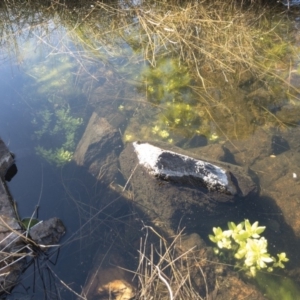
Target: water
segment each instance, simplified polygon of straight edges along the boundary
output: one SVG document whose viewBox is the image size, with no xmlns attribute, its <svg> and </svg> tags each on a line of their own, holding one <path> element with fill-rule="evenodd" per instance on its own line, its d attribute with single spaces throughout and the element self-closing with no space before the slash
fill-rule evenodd
<svg viewBox="0 0 300 300">
<path fill-rule="evenodd" d="M 137 16 L 132 17 L 121 32 L 115 31 L 110 26 L 110 15 L 95 7 L 79 10 L 48 10 L 42 7 L 23 7 L 20 11 L 22 18 L 18 19 L 13 7 L 7 8 L 15 20 L 9 20 L 6 10 L 2 8 L 3 20 L 1 26 L 6 34 L 2 39 L 0 69 L 0 135 L 15 155 L 18 172 L 9 185 L 21 218 L 29 217 L 34 213 L 38 219 L 45 220 L 55 216 L 63 221 L 67 229 L 59 251 L 55 248 L 47 254 L 42 254 L 28 268 L 22 277 L 22 284 L 15 288 L 9 299 L 76 299 L 76 295 L 65 286 L 68 286 L 79 294 L 89 272 L 95 265 L 95 254 L 101 257 L 113 247 L 126 254 L 128 267 L 136 268 L 137 245 L 143 224 L 135 209 L 124 199 L 118 201 L 119 194 L 109 188 L 108 184 L 95 179 L 85 168 L 78 167 L 71 157 L 93 111 L 106 118 L 122 135 L 123 143 L 137 140 L 160 141 L 180 146 L 213 159 L 220 159 L 243 166 L 250 167 L 260 187 L 260 197 L 244 204 L 243 209 L 232 207 L 237 213 L 236 222 L 249 218 L 253 222 L 257 220 L 267 227 L 266 234 L 271 248 L 277 253 L 285 251 L 290 259 L 289 269 L 296 270 L 299 264 L 299 247 L 300 225 L 297 217 L 300 172 L 299 139 L 299 93 L 297 84 L 286 86 L 286 80 L 297 82 L 299 59 L 297 55 L 290 59 L 289 74 L 286 73 L 287 54 L 270 47 L 268 60 L 263 62 L 273 66 L 276 60 L 277 74 L 257 81 L 251 74 L 245 74 L 235 81 L 227 73 L 215 72 L 212 76 L 205 65 L 201 71 L 210 75 L 206 92 L 196 70 L 172 55 L 160 44 L 157 36 L 155 49 L 160 55 L 154 64 L 144 59 L 144 54 L 139 43 L 139 38 L 146 39 L 136 30 Z M 195 219 L 193 227 L 206 241 L 208 234 Z M 284 25 L 278 25 L 279 30 L 285 31 Z M 290 46 L 288 38 L 282 35 L 286 43 Z"/>
</svg>

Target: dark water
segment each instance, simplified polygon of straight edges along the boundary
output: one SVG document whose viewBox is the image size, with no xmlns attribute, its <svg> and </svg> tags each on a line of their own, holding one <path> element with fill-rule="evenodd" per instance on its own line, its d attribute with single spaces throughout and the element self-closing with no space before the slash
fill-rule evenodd
<svg viewBox="0 0 300 300">
<path fill-rule="evenodd" d="M 74 161 L 69 161 L 82 134 L 93 110 L 104 114 L 113 112 L 127 120 L 119 129 L 123 135 L 124 142 L 140 139 L 161 140 L 188 148 L 193 148 L 227 142 L 229 136 L 232 142 L 236 133 L 239 141 L 249 139 L 249 148 L 264 152 L 264 148 L 258 149 L 256 144 L 250 142 L 262 138 L 257 133 L 261 119 L 266 118 L 262 111 L 255 110 L 255 120 L 248 126 L 237 118 L 236 132 L 228 125 L 228 120 L 220 113 L 216 113 L 213 118 L 204 117 L 206 110 L 197 104 L 191 85 L 192 81 L 185 66 L 178 67 L 178 59 L 170 58 L 161 59 L 153 71 L 143 59 L 141 54 L 120 38 L 106 43 L 93 36 L 87 39 L 89 29 L 98 24 L 88 24 L 80 31 L 73 18 L 48 14 L 47 10 L 38 10 L 30 15 L 34 23 L 12 22 L 13 30 L 2 41 L 0 61 L 0 136 L 16 156 L 18 172 L 9 185 L 21 219 L 33 215 L 42 221 L 55 216 L 62 220 L 67 229 L 59 251 L 54 247 L 47 255 L 43 254 L 30 265 L 22 277 L 22 282 L 8 299 L 76 299 L 76 295 L 67 289 L 66 284 L 79 293 L 92 266 L 95 253 L 108 250 L 122 232 L 125 222 L 129 223 L 136 217 L 130 205 L 125 203 L 115 204 L 118 195 L 88 173 L 86 169 L 77 166 Z M 269 183 L 268 176 L 260 175 L 264 172 L 271 174 L 276 169 L 277 178 L 295 174 L 300 177 L 299 164 L 293 170 L 287 162 L 291 156 L 299 158 L 299 120 L 291 113 L 293 128 L 284 134 L 284 140 L 273 124 L 262 129 L 268 133 L 275 152 L 258 155 L 261 164 L 251 162 L 262 191 L 261 196 L 245 206 L 243 210 L 238 209 L 237 221 L 247 218 L 258 220 L 268 227 L 267 233 L 271 245 L 279 251 L 286 251 L 296 265 L 300 262 L 297 255 L 298 239 L 291 228 L 294 221 L 288 222 L 289 212 L 282 212 L 282 206 L 273 203 L 277 193 L 264 193 Z M 243 158 L 228 150 L 225 161 L 240 164 Z M 271 168 L 274 161 L 265 161 L 272 155 L 282 155 L 286 160 Z M 290 187 L 277 186 L 278 198 L 282 198 Z M 102 211 L 102 201 L 113 203 L 107 210 Z M 206 236 L 208 232 L 201 232 L 201 227 L 195 219 L 197 232 Z M 279 110 L 285 100 L 280 99 L 279 104 L 269 105 Z M 236 115 L 246 112 L 244 104 L 238 103 L 242 108 Z M 284 235 L 288 244 L 279 245 Z M 299 105 L 297 98 L 295 106 L 291 111 L 297 111 Z M 147 78 L 147 88 L 142 84 L 142 78 Z M 130 247 L 128 240 L 120 248 Z M 59 156 L 59 150 L 63 150 L 66 156 Z M 113 42 L 119 45 L 118 50 L 112 46 Z M 212 91 L 218 99 L 218 91 Z M 221 118 L 215 123 L 218 114 Z"/>
<path fill-rule="evenodd" d="M 46 25 L 24 28 L 24 32 L 15 31 L 16 36 L 8 38 L 7 44 L 2 46 L 1 52 L 0 79 L 1 106 L 0 111 L 0 136 L 15 155 L 18 172 L 9 185 L 10 190 L 17 205 L 20 218 L 33 216 L 41 220 L 46 220 L 52 217 L 59 217 L 67 228 L 66 234 L 61 242 L 62 248 L 55 247 L 46 254 L 40 254 L 38 259 L 28 260 L 30 264 L 22 277 L 22 284 L 15 288 L 9 299 L 76 299 L 75 295 L 67 290 L 63 284 L 59 283 L 59 278 L 79 293 L 84 284 L 95 253 L 101 248 L 107 247 L 104 241 L 111 242 L 111 238 L 105 238 L 109 231 L 117 230 L 117 225 L 109 225 L 111 218 L 100 213 L 102 197 L 112 197 L 112 203 L 116 197 L 107 194 L 107 187 L 103 186 L 83 169 L 79 168 L 72 161 L 68 164 L 58 165 L 54 162 L 50 163 L 37 154 L 36 147 L 42 145 L 48 149 L 52 148 L 61 147 L 65 140 L 64 133 L 54 134 L 43 136 L 48 130 L 54 130 L 56 119 L 52 119 L 51 123 L 38 139 L 36 133 L 45 123 L 40 114 L 46 111 L 53 115 L 56 109 L 71 110 L 75 111 L 76 118 L 85 118 L 72 141 L 73 145 L 65 146 L 71 151 L 75 151 L 75 146 L 84 130 L 84 123 L 89 116 L 86 112 L 86 96 L 81 92 L 76 81 L 76 74 L 71 77 L 69 73 L 78 71 L 80 66 L 71 54 L 71 63 L 61 68 L 66 52 L 70 53 L 70 48 L 65 52 L 61 47 L 54 55 L 52 46 L 58 46 L 65 33 L 60 26 L 54 25 L 49 17 Z M 64 46 L 77 50 L 74 44 L 65 37 Z M 45 36 L 45 40 L 41 32 L 48 25 L 53 31 Z M 10 48 L 9 41 L 16 41 L 16 45 Z M 121 215 L 129 215 L 125 207 Z M 40 18 L 36 15 L 37 21 L 42 22 Z M 18 55 L 13 51 L 21 51 Z M 108 222 L 103 226 L 104 219 Z M 24 39 L 23 34 L 28 36 Z M 52 53 L 55 58 L 50 57 Z"/>
</svg>

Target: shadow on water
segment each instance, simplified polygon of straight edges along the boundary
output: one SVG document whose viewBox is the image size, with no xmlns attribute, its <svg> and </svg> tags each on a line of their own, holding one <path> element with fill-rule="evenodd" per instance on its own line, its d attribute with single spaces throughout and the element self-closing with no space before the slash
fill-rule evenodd
<svg viewBox="0 0 300 300">
<path fill-rule="evenodd" d="M 258 220 L 260 226 L 266 226 L 264 234 L 269 242 L 271 251 L 278 252 L 287 252 L 291 257 L 290 261 L 297 266 L 300 262 L 299 250 L 300 244 L 300 239 L 296 237 L 291 226 L 287 224 L 283 213 L 276 203 L 276 201 L 270 197 L 266 196 L 262 196 L 258 193 L 257 195 L 248 197 L 245 199 L 235 199 L 235 203 L 219 203 L 218 205 L 221 209 L 220 215 L 216 214 L 210 217 L 209 215 L 204 219 L 199 219 L 197 216 L 197 212 L 200 208 L 195 205 L 192 216 L 189 212 L 186 216 L 181 212 L 171 221 L 175 230 L 179 231 L 184 228 L 187 233 L 197 232 L 210 245 L 210 241 L 207 236 L 212 233 L 212 228 L 215 227 L 227 228 L 227 222 L 231 221 L 237 224 L 242 222 L 246 219 L 249 219 L 251 224 Z M 256 176 L 254 179 L 255 183 L 259 186 L 259 180 Z"/>
<path fill-rule="evenodd" d="M 34 167 L 30 169 L 32 161 L 26 161 L 25 165 L 19 166 L 21 174 L 24 167 L 30 180 L 26 182 L 24 177 L 19 179 L 23 181 L 23 187 L 16 189 L 11 186 L 15 198 L 20 203 L 31 197 L 35 198 L 30 209 L 30 201 L 26 201 L 26 206 L 19 205 L 19 214 L 24 215 L 28 211 L 30 215 L 35 206 L 39 204 L 38 214 L 37 218 L 44 220 L 53 216 L 59 217 L 65 224 L 67 232 L 59 247 L 54 247 L 45 253 L 40 249 L 36 249 L 37 257 L 29 260 L 27 269 L 21 279 L 22 283 L 15 288 L 12 294 L 8 299 L 28 299 L 25 297 L 32 297 L 32 299 L 77 299 L 74 293 L 69 290 L 73 290 L 80 294 L 81 290 L 90 271 L 95 268 L 95 257 L 102 253 L 108 253 L 113 249 L 124 255 L 128 268 L 134 270 L 136 266 L 136 257 L 142 225 L 140 218 L 146 221 L 128 201 L 98 182 L 84 170 L 72 164 L 68 165 L 59 172 L 55 172 L 50 165 L 43 167 L 42 188 L 40 202 L 34 195 L 34 189 L 29 189 L 30 185 L 35 185 L 39 180 L 40 172 L 35 173 Z M 26 193 L 22 192 L 26 186 Z M 97 267 L 101 267 L 101 261 Z M 13 183 L 18 185 L 18 181 Z"/>
</svg>

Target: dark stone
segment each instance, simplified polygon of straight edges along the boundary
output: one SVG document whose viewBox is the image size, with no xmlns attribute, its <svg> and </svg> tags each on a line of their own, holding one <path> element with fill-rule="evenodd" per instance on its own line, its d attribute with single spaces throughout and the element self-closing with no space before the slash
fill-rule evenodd
<svg viewBox="0 0 300 300">
<path fill-rule="evenodd" d="M 7 171 L 5 175 L 5 177 L 4 177 L 7 182 L 10 182 L 12 178 L 16 175 L 18 170 L 17 169 L 16 164 L 12 164 L 8 170 Z"/>
<path fill-rule="evenodd" d="M 10 172 L 10 168 L 15 164 L 14 155 L 9 151 L 4 142 L 3 142 L 0 137 L 0 176 L 3 180 L 7 176 L 9 180 L 10 179 L 14 176 L 10 175 L 8 175 L 6 174 Z"/>
<path fill-rule="evenodd" d="M 66 230 L 64 225 L 61 220 L 55 217 L 48 220 L 39 222 L 39 223 L 34 226 L 30 229 L 30 235 L 33 241 L 39 245 L 56 245 L 64 234 Z"/>
<path fill-rule="evenodd" d="M 118 171 L 118 156 L 122 149 L 123 143 L 119 131 L 117 130 L 108 123 L 106 119 L 100 117 L 94 112 L 91 117 L 84 133 L 80 141 L 74 154 L 74 159 L 78 165 L 87 167 L 90 173 L 98 179 L 109 183 L 113 181 Z"/>
<path fill-rule="evenodd" d="M 8 172 L 14 165 L 14 158 L 2 140 L 0 138 L 0 267 L 1 271 L 0 276 L 0 296 L 8 294 L 17 283 L 18 283 L 19 277 L 24 269 L 25 260 L 27 253 L 22 237 L 22 230 L 18 222 L 14 204 L 11 196 L 5 181 L 5 178 L 9 178 Z"/>
<path fill-rule="evenodd" d="M 249 92 L 252 85 L 255 81 L 255 79 L 252 73 L 248 71 L 247 73 L 247 71 L 240 74 L 240 78 L 238 87 L 241 89 Z"/>
<path fill-rule="evenodd" d="M 236 166 L 219 162 L 215 163 L 205 161 L 204 168 L 198 168 L 203 162 L 197 163 L 197 158 L 185 156 L 186 152 L 176 147 L 171 147 L 167 144 L 160 143 L 163 149 L 170 150 L 162 152 L 158 162 L 154 168 L 146 163 L 141 163 L 142 159 L 138 157 L 133 144 L 128 144 L 120 156 L 120 163 L 121 171 L 125 178 L 129 180 L 134 192 L 134 203 L 138 206 L 153 220 L 165 224 L 166 229 L 173 228 L 177 228 L 179 220 L 185 215 L 189 219 L 197 218 L 199 220 L 203 219 L 207 220 L 207 216 L 217 216 L 227 221 L 230 217 L 231 209 L 228 205 L 225 208 L 224 204 L 239 202 L 251 195 L 257 193 L 257 188 L 246 170 Z M 207 221 L 205 225 L 210 228 L 214 226 Z M 146 157 L 155 160 L 154 157 L 146 153 Z M 211 179 L 210 181 L 203 180 L 202 175 Z M 196 174 L 199 170 L 200 174 Z M 184 226 L 187 224 L 180 224 Z"/>
<path fill-rule="evenodd" d="M 26 237 L 23 229 L 19 223 L 17 214 L 15 210 L 16 207 L 6 184 L 5 180 L 10 180 L 16 172 L 14 157 L 0 138 L 0 267 L 1 271 L 0 276 L 0 296 L 6 297 L 17 284 L 20 276 L 25 269 L 27 256 L 32 256 L 33 251 L 30 244 L 26 244 Z M 65 228 L 61 221 L 56 218 L 52 218 L 52 219 L 42 222 L 31 228 L 30 232 L 31 236 L 36 243 L 42 245 L 53 245 L 57 244 L 62 235 L 65 233 Z"/>
<path fill-rule="evenodd" d="M 180 147 L 184 149 L 186 149 L 200 147 L 206 146 L 208 143 L 207 137 L 203 135 L 195 134 L 190 138 L 186 138 L 176 144 L 176 146 Z"/>
<path fill-rule="evenodd" d="M 234 156 L 230 150 L 224 146 L 222 148 L 224 152 L 224 154 L 221 158 L 222 161 L 228 162 L 235 165 L 238 165 L 236 161 Z"/>
<path fill-rule="evenodd" d="M 273 152 L 270 154 L 277 155 L 278 155 L 286 151 L 290 150 L 290 147 L 287 141 L 282 137 L 277 135 L 273 135 L 275 136 L 272 136 L 271 152 Z"/>
</svg>

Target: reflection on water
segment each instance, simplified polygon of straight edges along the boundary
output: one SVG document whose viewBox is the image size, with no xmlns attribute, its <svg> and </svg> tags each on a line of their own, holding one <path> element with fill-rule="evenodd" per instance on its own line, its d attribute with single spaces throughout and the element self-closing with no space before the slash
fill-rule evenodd
<svg viewBox="0 0 300 300">
<path fill-rule="evenodd" d="M 294 246 L 299 246 L 300 226 L 297 216 L 299 188 L 297 182 L 300 175 L 299 138 L 300 107 L 299 102 L 299 60 L 295 54 L 298 49 L 299 35 L 293 31 L 283 34 L 288 27 L 278 18 L 276 27 L 271 26 L 275 34 L 255 37 L 263 49 L 255 49 L 256 56 L 251 66 L 231 60 L 232 65 L 224 67 L 223 56 L 217 61 L 212 48 L 210 56 L 200 45 L 200 24 L 189 32 L 198 43 L 189 54 L 192 58 L 182 60 L 185 54 L 178 55 L 171 46 L 179 45 L 180 29 L 177 35 L 170 35 L 176 28 L 170 23 L 163 28 L 165 36 L 153 31 L 154 16 L 135 7 L 125 13 L 93 6 L 79 12 L 69 9 L 57 10 L 34 7 L 22 8 L 20 17 L 8 6 L 1 7 L 3 37 L 1 43 L 0 88 L 0 135 L 16 155 L 19 172 L 10 185 L 15 200 L 22 218 L 30 216 L 38 205 L 38 219 L 45 219 L 55 216 L 61 218 L 67 227 L 67 233 L 56 264 L 50 263 L 56 259 L 56 251 L 50 252 L 51 260 L 38 260 L 25 272 L 23 286 L 15 289 L 15 295 L 35 295 L 34 299 L 43 293 L 43 279 L 50 292 L 64 299 L 77 298 L 64 285 L 68 285 L 79 294 L 93 263 L 93 257 L 98 250 L 102 255 L 114 245 L 123 253 L 131 253 L 133 263 L 141 226 L 137 213 L 119 194 L 91 176 L 72 161 L 72 156 L 93 110 L 122 133 L 124 143 L 136 140 L 163 141 L 186 148 L 193 148 L 196 153 L 206 153 L 209 158 L 229 161 L 251 168 L 257 177 L 261 190 L 261 199 L 253 199 L 237 217 L 237 222 L 250 217 L 267 226 L 268 239 L 277 252 L 286 251 L 294 268 L 289 274 L 295 274 L 300 262 Z M 42 270 L 42 278 L 33 283 L 36 269 Z M 200 223 L 191 225 L 202 234 Z M 7 10 L 16 17 L 13 22 L 8 18 Z M 195 53 L 203 60 L 195 65 Z M 59 277 L 65 284 L 53 283 Z M 227 38 L 223 43 L 235 44 Z M 208 65 L 208 57 L 215 62 Z M 267 25 L 261 20 L 261 28 Z M 226 22 L 226 30 L 232 26 Z"/>
</svg>

